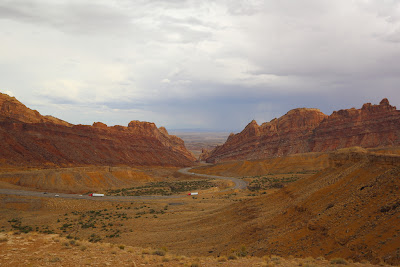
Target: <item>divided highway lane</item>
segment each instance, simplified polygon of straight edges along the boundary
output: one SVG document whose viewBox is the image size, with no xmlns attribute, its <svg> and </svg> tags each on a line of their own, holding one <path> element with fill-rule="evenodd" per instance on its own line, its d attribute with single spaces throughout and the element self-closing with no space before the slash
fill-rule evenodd
<svg viewBox="0 0 400 267">
<path fill-rule="evenodd" d="M 209 175 L 196 173 L 189 172 L 190 169 L 192 169 L 192 167 L 187 167 L 189 168 L 180 169 L 179 172 L 188 175 L 194 175 L 203 177 L 207 178 L 216 179 L 229 180 L 235 183 L 235 186 L 232 188 L 242 190 L 247 188 L 247 183 L 244 181 L 237 178 L 220 176 L 213 175 Z"/>
<path fill-rule="evenodd" d="M 58 198 L 79 199 L 96 200 L 109 201 L 122 201 L 143 200 L 147 200 L 166 199 L 181 198 L 187 195 L 158 196 L 111 196 L 97 197 L 93 197 L 86 195 L 73 194 L 57 193 L 53 193 L 47 192 L 47 193 L 36 191 L 17 190 L 11 189 L 0 189 L 0 194 L 13 195 L 25 196 L 44 197 Z M 193 167 L 187 167 L 189 168 L 180 169 L 179 172 L 188 175 L 194 175 L 202 177 L 214 179 L 229 180 L 235 183 L 235 187 L 223 190 L 236 189 L 242 190 L 247 188 L 247 185 L 245 181 L 236 178 L 211 175 L 201 174 L 188 172 Z"/>
<path fill-rule="evenodd" d="M 104 201 L 124 201 L 143 200 L 166 199 L 180 198 L 186 196 L 184 195 L 160 196 L 111 196 L 97 197 L 93 197 L 86 195 L 73 194 L 59 193 L 54 193 L 47 192 L 47 193 L 35 191 L 16 190 L 10 189 L 0 189 L 0 194 L 25 196 L 42 197 L 60 198 L 77 199 L 95 200 Z"/>
</svg>

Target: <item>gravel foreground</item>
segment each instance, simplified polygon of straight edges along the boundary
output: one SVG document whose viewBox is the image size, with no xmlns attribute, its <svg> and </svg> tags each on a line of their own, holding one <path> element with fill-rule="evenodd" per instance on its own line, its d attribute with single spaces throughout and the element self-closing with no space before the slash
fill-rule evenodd
<svg viewBox="0 0 400 267">
<path fill-rule="evenodd" d="M 0 266 L 193 266 L 302 266 L 385 266 L 384 264 L 378 265 L 373 265 L 367 262 L 359 263 L 355 263 L 340 259 L 327 260 L 321 257 L 316 259 L 310 257 L 305 259 L 295 258 L 282 258 L 278 256 L 269 255 L 262 258 L 254 257 L 240 257 L 234 254 L 227 257 L 188 257 L 169 254 L 165 249 L 161 249 L 142 248 L 106 243 L 92 243 L 85 241 L 70 239 L 56 235 L 51 235 L 39 234 L 35 232 L 26 234 L 9 233 L 0 233 Z"/>
</svg>

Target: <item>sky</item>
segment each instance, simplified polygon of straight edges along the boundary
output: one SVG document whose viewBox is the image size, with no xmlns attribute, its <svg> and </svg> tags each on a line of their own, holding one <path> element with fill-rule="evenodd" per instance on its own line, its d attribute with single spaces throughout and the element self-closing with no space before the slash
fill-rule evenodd
<svg viewBox="0 0 400 267">
<path fill-rule="evenodd" d="M 126 125 L 132 120 L 151 121 L 170 130 L 184 129 L 239 132 L 254 118 L 259 124 L 283 115 L 291 109 L 300 107 L 317 108 L 329 115 L 335 110 L 361 106 L 367 102 L 378 104 L 382 98 L 388 98 L 392 105 L 400 106 L 400 1 L 390 0 L 189 0 L 0 0 L 0 92 L 14 96 L 24 104 L 44 115 L 51 115 L 75 124 L 91 124 L 98 121 L 111 125 Z"/>
</svg>

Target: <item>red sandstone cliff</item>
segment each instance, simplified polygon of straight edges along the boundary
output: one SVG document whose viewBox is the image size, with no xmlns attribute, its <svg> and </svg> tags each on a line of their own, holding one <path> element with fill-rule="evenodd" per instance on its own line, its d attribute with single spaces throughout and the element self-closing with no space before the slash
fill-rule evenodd
<svg viewBox="0 0 400 267">
<path fill-rule="evenodd" d="M 30 123 L 52 123 L 67 126 L 71 126 L 73 125 L 52 116 L 42 116 L 38 111 L 29 109 L 15 98 L 16 97 L 11 97 L 5 94 L 0 93 L 0 121 L 7 118 L 16 120 L 21 122 Z"/>
<path fill-rule="evenodd" d="M 390 105 L 388 99 L 383 99 L 379 105 L 366 104 L 360 109 L 351 109 L 336 111 L 329 116 L 325 115 L 317 109 L 308 109 L 302 108 L 292 110 L 280 118 L 258 125 L 254 120 L 241 132 L 237 134 L 231 134 L 223 145 L 217 147 L 207 156 L 206 161 L 211 162 L 248 159 L 261 159 L 298 153 L 331 151 L 336 149 L 357 146 L 368 148 L 374 147 L 400 145 L 400 111 Z"/>
<path fill-rule="evenodd" d="M 53 117 L 43 116 L 38 112 L 26 107 L 16 99 L 0 93 L 0 166 L 64 166 L 87 165 L 151 165 L 190 166 L 196 158 L 185 148 L 183 140 L 168 133 L 164 127 L 157 128 L 154 123 L 133 121 L 127 127 L 121 126 L 108 127 L 105 123 L 96 122 L 93 126 L 83 125 L 73 125 Z"/>
</svg>

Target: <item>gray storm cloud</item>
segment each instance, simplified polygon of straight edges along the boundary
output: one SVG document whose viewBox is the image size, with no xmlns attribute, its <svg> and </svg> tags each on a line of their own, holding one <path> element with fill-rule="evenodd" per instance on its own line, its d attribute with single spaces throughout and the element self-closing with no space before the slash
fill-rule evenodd
<svg viewBox="0 0 400 267">
<path fill-rule="evenodd" d="M 400 105 L 400 94 L 397 88 L 400 81 L 400 5 L 398 1 L 330 1 L 326 0 L 276 1 L 182 1 L 52 1 L 2 0 L 0 4 L 0 54 L 1 92 L 9 92 L 29 106 L 45 114 L 51 114 L 73 123 L 90 123 L 101 120 L 109 124 L 125 124 L 134 119 L 153 121 L 168 128 L 199 128 L 221 130 L 238 130 L 254 118 L 262 122 L 284 114 L 289 109 L 299 107 L 317 107 L 327 114 L 339 108 L 360 107 L 363 102 L 377 102 L 387 96 L 393 104 Z"/>
</svg>

